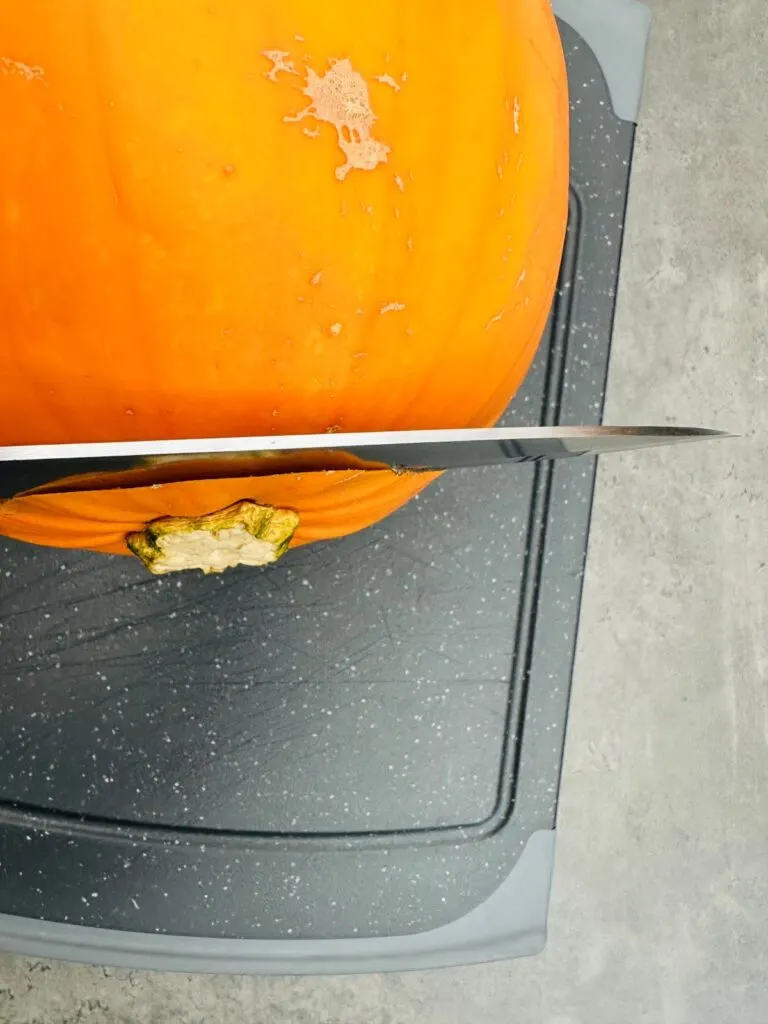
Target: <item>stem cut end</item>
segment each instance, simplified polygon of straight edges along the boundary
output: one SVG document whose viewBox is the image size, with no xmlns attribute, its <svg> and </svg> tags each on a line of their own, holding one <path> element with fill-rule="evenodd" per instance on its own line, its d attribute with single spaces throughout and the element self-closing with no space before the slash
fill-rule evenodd
<svg viewBox="0 0 768 1024">
<path fill-rule="evenodd" d="M 286 551 L 299 523 L 299 516 L 295 511 L 267 506 L 248 500 L 242 500 L 221 510 L 197 517 L 163 517 L 149 522 L 144 529 L 127 535 L 126 544 L 152 574 L 161 575 L 180 570 L 198 569 L 207 574 L 239 565 L 263 566 L 275 562 Z"/>
</svg>

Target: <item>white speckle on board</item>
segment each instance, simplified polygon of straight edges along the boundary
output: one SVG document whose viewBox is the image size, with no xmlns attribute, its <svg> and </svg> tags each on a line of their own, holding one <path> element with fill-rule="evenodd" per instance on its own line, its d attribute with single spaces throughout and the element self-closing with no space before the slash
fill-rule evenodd
<svg viewBox="0 0 768 1024">
<path fill-rule="evenodd" d="M 397 174 L 394 175 L 394 180 L 397 187 L 402 193 L 405 189 L 405 185 L 401 176 Z"/>
<path fill-rule="evenodd" d="M 405 304 L 397 302 L 391 302 L 380 308 L 380 314 L 383 314 L 394 311 L 400 311 L 406 309 Z"/>
<path fill-rule="evenodd" d="M 406 246 L 409 251 L 413 251 L 413 242 L 412 238 L 409 237 L 406 241 Z"/>
<path fill-rule="evenodd" d="M 520 105 L 519 98 L 515 95 L 513 106 L 513 128 L 515 134 L 519 134 L 520 128 Z"/>
<path fill-rule="evenodd" d="M 337 336 L 341 333 L 342 329 L 342 323 L 336 322 L 330 326 L 329 330 L 333 335 Z"/>
<path fill-rule="evenodd" d="M 323 272 L 324 271 L 320 270 L 311 276 L 310 282 L 313 286 L 317 286 L 321 283 L 323 276 Z"/>
<path fill-rule="evenodd" d="M 502 319 L 504 315 L 504 311 L 501 311 L 489 320 L 485 326 L 485 330 L 490 329 L 492 325 L 498 322 Z"/>
<path fill-rule="evenodd" d="M 310 138 L 317 138 L 321 133 L 319 127 L 312 128 L 304 127 L 303 130 L 304 135 Z"/>
</svg>

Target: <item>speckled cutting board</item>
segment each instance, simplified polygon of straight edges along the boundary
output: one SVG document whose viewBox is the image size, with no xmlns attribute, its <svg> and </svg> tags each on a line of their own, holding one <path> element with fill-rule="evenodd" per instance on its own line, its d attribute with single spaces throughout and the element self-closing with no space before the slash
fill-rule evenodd
<svg viewBox="0 0 768 1024">
<path fill-rule="evenodd" d="M 0 556 L 0 946 L 112 962 L 225 970 L 338 970 L 453 962 L 493 956 L 488 930 L 507 928 L 505 955 L 534 950 L 543 940 L 560 767 L 594 474 L 592 462 L 454 471 L 400 513 L 354 538 L 295 551 L 269 571 L 233 570 L 219 577 L 152 578 L 135 561 L 2 543 Z M 602 405 L 634 125 L 616 117 L 596 56 L 573 29 L 562 23 L 572 91 L 572 190 L 569 232 L 553 320 L 533 370 L 504 420 L 514 424 L 599 422 Z M 433 953 L 463 921 L 465 952 Z"/>
</svg>

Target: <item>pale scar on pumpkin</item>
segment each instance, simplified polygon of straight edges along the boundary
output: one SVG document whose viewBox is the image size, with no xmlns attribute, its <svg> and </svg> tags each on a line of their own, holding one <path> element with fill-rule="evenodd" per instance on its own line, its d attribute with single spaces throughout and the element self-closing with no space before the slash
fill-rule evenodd
<svg viewBox="0 0 768 1024">
<path fill-rule="evenodd" d="M 269 71 L 265 72 L 265 77 L 274 82 L 277 82 L 277 75 L 280 71 L 290 74 L 299 75 L 292 60 L 286 60 L 290 55 L 288 51 L 274 50 L 263 51 L 262 55 L 272 62 L 273 66 Z"/>
<path fill-rule="evenodd" d="M 6 57 L 0 57 L 0 70 L 3 74 L 20 76 L 30 80 L 34 80 L 43 78 L 45 73 L 43 67 L 29 65 L 23 62 Z"/>
<path fill-rule="evenodd" d="M 312 68 L 306 68 L 304 95 L 312 101 L 296 115 L 284 117 L 285 122 L 295 123 L 310 118 L 330 124 L 336 129 L 339 146 L 347 161 L 335 170 L 336 179 L 343 181 L 351 169 L 370 170 L 387 161 L 391 148 L 373 137 L 372 130 L 376 117 L 371 106 L 367 83 L 361 74 L 353 68 L 351 61 L 347 58 L 331 62 L 329 70 L 319 76 Z M 278 72 L 282 70 L 297 73 L 292 62 L 284 59 L 289 55 L 282 51 L 264 51 L 263 55 L 273 61 L 273 68 L 265 76 L 275 81 Z"/>
<path fill-rule="evenodd" d="M 520 130 L 520 121 L 521 107 L 519 97 L 516 95 L 511 103 L 508 96 L 505 100 L 505 109 L 508 110 L 512 109 L 513 123 L 513 129 L 515 134 L 519 134 Z M 507 154 L 505 154 L 505 162 L 507 162 L 508 158 Z"/>
<path fill-rule="evenodd" d="M 390 86 L 394 91 L 399 92 L 401 87 L 390 74 L 383 74 L 385 75 L 374 76 L 376 81 Z"/>
</svg>

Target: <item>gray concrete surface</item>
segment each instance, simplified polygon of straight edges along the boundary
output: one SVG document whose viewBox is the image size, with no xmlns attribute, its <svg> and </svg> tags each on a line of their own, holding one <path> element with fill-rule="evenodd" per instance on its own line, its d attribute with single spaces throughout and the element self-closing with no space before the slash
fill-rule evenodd
<svg viewBox="0 0 768 1024">
<path fill-rule="evenodd" d="M 0 1020 L 1 1024 L 268 1022 L 495 1024 L 766 1024 L 768 1018 L 768 274 L 768 38 L 764 0 L 653 0 L 655 23 L 636 164 L 607 417 L 616 422 L 665 420 L 727 426 L 745 433 L 742 442 L 607 460 L 600 475 L 562 794 L 558 862 L 547 951 L 533 960 L 432 974 L 344 979 L 243 979 L 148 975 L 0 958 Z"/>
</svg>

